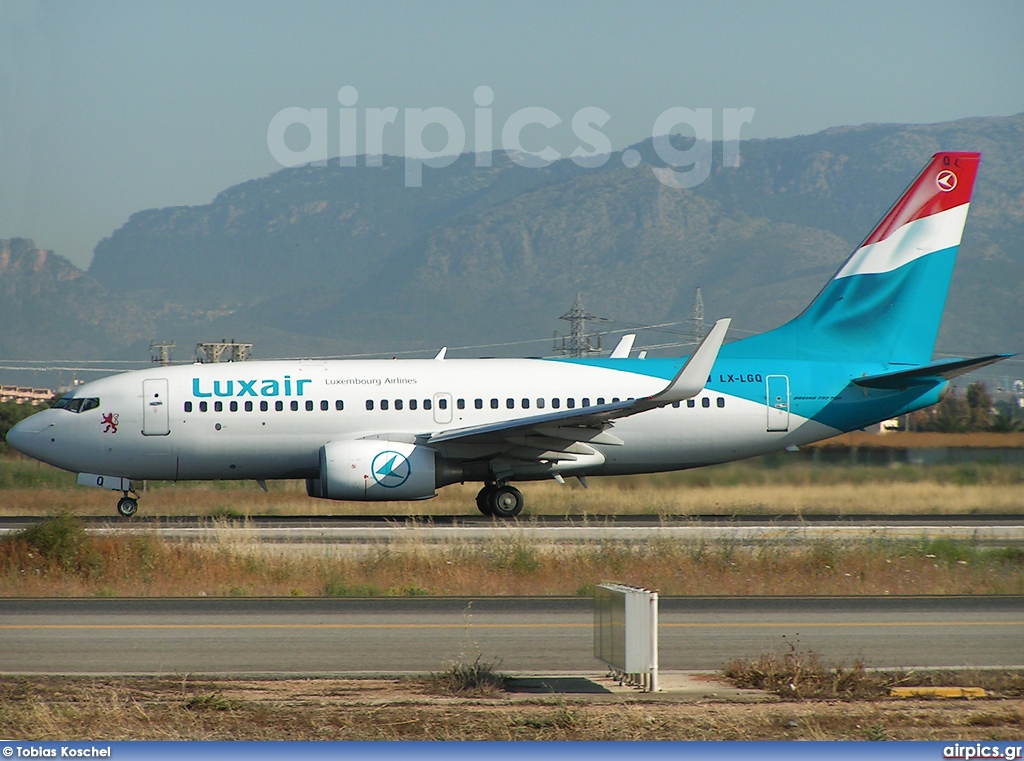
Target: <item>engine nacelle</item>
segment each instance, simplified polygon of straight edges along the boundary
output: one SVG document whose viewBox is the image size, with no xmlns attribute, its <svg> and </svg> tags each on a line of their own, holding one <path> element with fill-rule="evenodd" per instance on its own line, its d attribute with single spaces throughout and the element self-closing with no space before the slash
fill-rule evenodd
<svg viewBox="0 0 1024 761">
<path fill-rule="evenodd" d="M 429 448 L 409 443 L 370 439 L 332 442 L 321 447 L 319 455 L 320 463 L 319 479 L 307 480 L 307 491 L 310 496 L 336 500 L 370 501 L 411 500 L 427 499 L 435 496 L 435 451 Z"/>
</svg>

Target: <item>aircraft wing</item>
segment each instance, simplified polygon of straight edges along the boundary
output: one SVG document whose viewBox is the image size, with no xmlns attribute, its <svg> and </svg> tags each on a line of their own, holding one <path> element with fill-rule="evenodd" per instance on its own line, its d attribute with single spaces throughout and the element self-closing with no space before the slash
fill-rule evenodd
<svg viewBox="0 0 1024 761">
<path fill-rule="evenodd" d="M 703 390 L 726 334 L 731 320 L 723 319 L 718 321 L 670 383 L 661 391 L 651 396 L 584 408 L 560 411 L 511 420 L 438 432 L 425 439 L 428 445 L 457 442 L 461 444 L 493 444 L 501 442 L 532 448 L 549 454 L 568 451 L 556 445 L 577 442 L 603 443 L 615 445 L 623 442 L 605 431 L 615 419 L 633 415 L 694 397 Z"/>
</svg>

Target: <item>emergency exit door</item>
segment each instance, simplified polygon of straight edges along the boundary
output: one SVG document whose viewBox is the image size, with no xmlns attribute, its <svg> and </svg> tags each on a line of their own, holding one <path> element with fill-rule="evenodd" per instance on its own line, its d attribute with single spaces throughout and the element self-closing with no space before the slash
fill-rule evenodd
<svg viewBox="0 0 1024 761">
<path fill-rule="evenodd" d="M 160 436 L 169 434 L 168 380 L 164 379 L 149 379 L 143 381 L 143 435 L 152 436 Z"/>
<path fill-rule="evenodd" d="M 787 431 L 789 426 L 789 414 L 790 402 L 788 377 L 784 375 L 769 375 L 766 379 L 767 425 L 767 431 Z"/>
</svg>

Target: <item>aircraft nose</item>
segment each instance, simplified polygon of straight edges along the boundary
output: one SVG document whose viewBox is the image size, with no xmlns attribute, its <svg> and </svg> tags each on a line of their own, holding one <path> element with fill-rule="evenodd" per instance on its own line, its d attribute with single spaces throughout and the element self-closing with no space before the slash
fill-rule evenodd
<svg viewBox="0 0 1024 761">
<path fill-rule="evenodd" d="M 34 415 L 13 426 L 7 433 L 6 440 L 11 447 L 24 454 L 31 456 L 36 456 L 34 443 L 38 440 L 40 432 L 51 426 L 44 424 L 38 419 L 39 415 Z"/>
<path fill-rule="evenodd" d="M 24 429 L 24 425 L 25 421 L 21 421 L 12 427 L 8 432 L 6 436 L 6 441 L 11 447 L 20 452 L 26 453 L 24 449 L 25 443 L 29 435 Z"/>
</svg>

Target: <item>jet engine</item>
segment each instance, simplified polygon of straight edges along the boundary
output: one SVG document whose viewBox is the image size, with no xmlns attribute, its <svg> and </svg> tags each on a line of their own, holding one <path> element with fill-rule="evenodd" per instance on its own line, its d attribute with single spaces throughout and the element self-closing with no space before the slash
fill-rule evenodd
<svg viewBox="0 0 1024 761">
<path fill-rule="evenodd" d="M 337 500 L 368 501 L 410 500 L 428 499 L 435 496 L 435 450 L 410 443 L 371 439 L 330 442 L 321 448 L 319 454 L 319 479 L 307 479 L 307 492 L 309 496 Z"/>
</svg>

